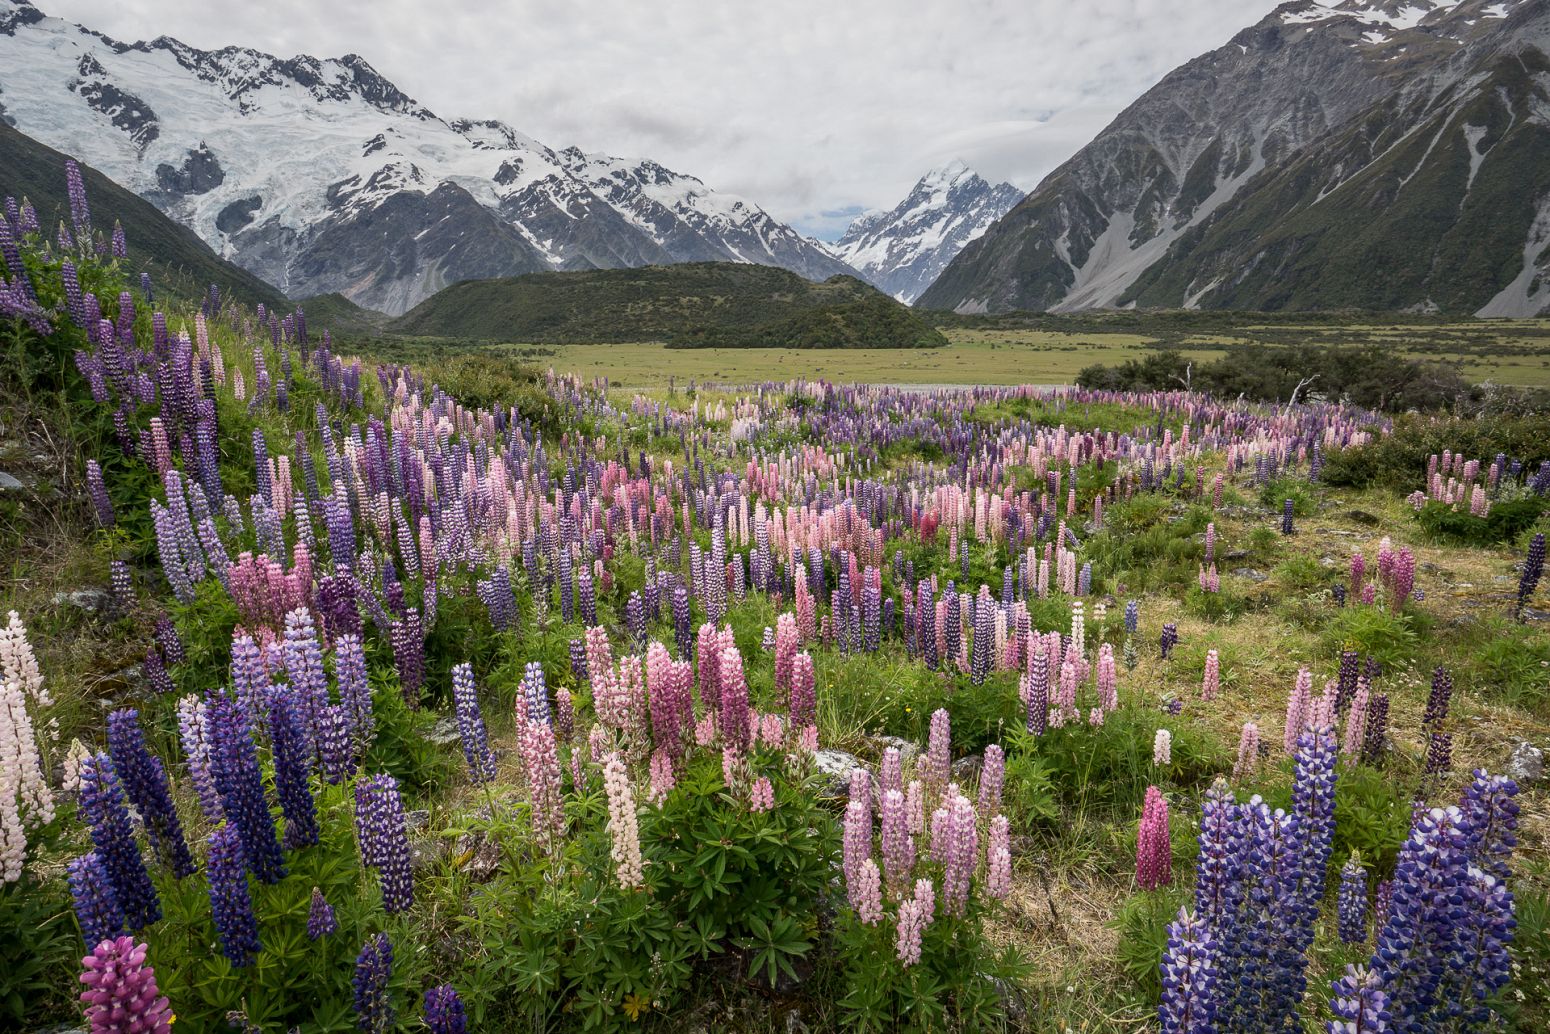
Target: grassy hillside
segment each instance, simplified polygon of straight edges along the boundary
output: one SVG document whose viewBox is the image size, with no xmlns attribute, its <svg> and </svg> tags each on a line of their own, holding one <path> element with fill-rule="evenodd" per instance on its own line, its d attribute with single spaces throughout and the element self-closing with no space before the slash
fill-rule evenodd
<svg viewBox="0 0 1550 1034">
<path fill-rule="evenodd" d="M 339 293 L 330 293 L 300 300 L 297 304 L 307 315 L 309 324 L 322 328 L 326 328 L 337 338 L 355 338 L 378 334 L 390 320 L 389 316 L 376 310 L 364 308 Z"/>
<path fill-rule="evenodd" d="M 836 277 L 818 285 L 780 268 L 738 263 L 696 263 L 665 266 L 537 274 L 492 280 L 470 281 L 450 286 L 387 326 L 393 334 L 544 343 L 601 343 L 660 341 L 679 347 L 798 347 L 802 348 L 929 347 L 947 344 L 945 338 L 916 313 L 854 277 Z"/>
<path fill-rule="evenodd" d="M 110 232 L 114 218 L 121 222 L 132 245 L 129 262 L 135 279 L 141 271 L 149 271 L 157 290 L 188 298 L 199 297 L 211 283 L 220 284 L 223 293 L 251 304 L 260 302 L 283 309 L 289 304 L 279 290 L 220 257 L 193 232 L 173 221 L 157 208 L 83 163 L 82 167 L 85 184 L 101 230 Z M 43 145 L 0 121 L 0 194 L 31 199 L 43 227 L 50 228 L 69 216 L 64 165 L 67 156 Z"/>
</svg>

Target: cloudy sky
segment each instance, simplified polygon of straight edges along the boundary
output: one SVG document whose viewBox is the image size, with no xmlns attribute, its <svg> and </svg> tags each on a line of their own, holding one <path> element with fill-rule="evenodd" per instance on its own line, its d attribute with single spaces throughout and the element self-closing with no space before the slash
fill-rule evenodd
<svg viewBox="0 0 1550 1034">
<path fill-rule="evenodd" d="M 1029 189 L 1173 67 L 1224 42 L 1277 6 L 1275 0 L 547 0 L 266 0 L 36 0 L 42 9 L 127 41 L 169 35 L 205 49 L 237 43 L 283 56 L 358 54 L 441 117 L 496 117 L 548 144 L 657 160 L 719 189 L 742 194 L 805 231 L 831 239 L 861 209 L 892 207 L 924 171 L 958 157 L 984 175 Z"/>
</svg>

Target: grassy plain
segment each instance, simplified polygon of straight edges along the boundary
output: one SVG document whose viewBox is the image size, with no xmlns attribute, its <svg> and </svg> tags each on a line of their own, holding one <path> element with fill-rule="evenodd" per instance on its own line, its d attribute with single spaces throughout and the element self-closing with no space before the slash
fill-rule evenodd
<svg viewBox="0 0 1550 1034">
<path fill-rule="evenodd" d="M 659 343 L 537 345 L 476 343 L 465 347 L 510 356 L 589 379 L 606 376 L 616 388 L 657 388 L 691 381 L 744 383 L 801 377 L 840 382 L 920 384 L 1070 384 L 1082 368 L 1095 363 L 1114 364 L 1141 357 L 1151 348 L 1172 347 L 1205 362 L 1233 349 L 1257 344 L 1382 345 L 1401 355 L 1458 364 L 1467 379 L 1527 387 L 1550 387 L 1550 321 L 1481 321 L 1465 323 L 1280 324 L 1261 322 L 1188 328 L 1141 319 L 1135 327 L 1054 329 L 1047 327 L 942 327 L 950 346 L 931 349 L 816 349 L 738 348 L 670 349 Z"/>
</svg>

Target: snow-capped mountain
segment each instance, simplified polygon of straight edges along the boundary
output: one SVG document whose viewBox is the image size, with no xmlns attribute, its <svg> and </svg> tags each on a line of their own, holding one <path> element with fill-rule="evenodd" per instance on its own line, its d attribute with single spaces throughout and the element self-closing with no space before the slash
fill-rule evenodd
<svg viewBox="0 0 1550 1034">
<path fill-rule="evenodd" d="M 700 181 L 657 165 L 551 148 L 497 121 L 443 120 L 398 89 L 360 57 L 282 59 L 238 46 L 205 52 L 166 37 L 126 44 L 42 12 L 25 0 L 0 0 L 0 118 L 52 148 L 78 155 L 194 230 L 218 252 L 297 298 L 336 291 L 365 306 L 399 314 L 452 281 L 565 268 L 611 267 L 704 260 L 743 261 L 783 266 L 813 280 L 854 271 L 749 201 L 711 190 Z"/>
<path fill-rule="evenodd" d="M 1181 66 L 1148 91 L 945 269 L 919 304 L 962 311 L 1061 310 L 1117 306 L 1284 308 L 1428 308 L 1499 315 L 1530 315 L 1550 307 L 1550 14 L 1550 0 L 1293 0 L 1218 48 Z"/>
<path fill-rule="evenodd" d="M 869 212 L 857 218 L 829 250 L 860 272 L 865 279 L 904 302 L 913 302 L 968 243 L 981 235 L 1024 197 L 1022 192 L 1008 183 L 990 184 L 958 160 L 927 173 L 895 208 L 887 212 Z"/>
</svg>

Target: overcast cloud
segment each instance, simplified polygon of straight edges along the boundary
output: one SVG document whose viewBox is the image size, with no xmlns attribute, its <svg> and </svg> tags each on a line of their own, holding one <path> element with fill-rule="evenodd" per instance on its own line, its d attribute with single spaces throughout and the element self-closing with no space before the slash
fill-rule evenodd
<svg viewBox="0 0 1550 1034">
<path fill-rule="evenodd" d="M 959 157 L 983 175 L 1029 189 L 1173 67 L 1224 42 L 1277 6 L 1274 0 L 943 0 L 654 0 L 261 0 L 36 0 L 43 10 L 128 41 L 169 35 L 206 50 L 236 44 L 286 56 L 358 54 L 441 117 L 498 118 L 549 145 L 652 159 L 750 199 L 809 233 L 833 238 L 860 209 L 892 206 L 928 168 Z"/>
</svg>

